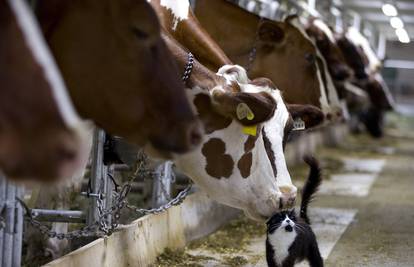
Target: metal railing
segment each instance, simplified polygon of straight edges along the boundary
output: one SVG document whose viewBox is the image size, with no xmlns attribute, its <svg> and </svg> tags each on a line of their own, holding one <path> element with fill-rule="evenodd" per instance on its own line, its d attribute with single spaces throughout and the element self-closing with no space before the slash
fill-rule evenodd
<svg viewBox="0 0 414 267">
<path fill-rule="evenodd" d="M 146 156 L 142 153 L 134 171 L 129 165 L 104 164 L 104 148 L 106 135 L 103 130 L 95 129 L 91 154 L 91 170 L 87 191 L 80 194 L 88 198 L 87 210 L 63 210 L 31 209 L 22 201 L 23 189 L 14 185 L 0 175 L 0 262 L 2 267 L 12 267 L 21 265 L 23 228 L 24 219 L 48 238 L 68 239 L 79 238 L 87 236 L 98 236 L 109 235 L 117 229 L 121 211 L 125 208 L 141 215 L 159 213 L 175 205 L 179 205 L 186 197 L 190 191 L 192 185 L 188 186 L 173 199 L 171 199 L 171 186 L 175 179 L 172 162 L 168 161 L 159 165 L 154 171 L 148 171 L 146 164 Z M 127 202 L 127 196 L 135 179 L 144 176 L 151 176 L 153 185 L 151 205 L 152 209 L 139 208 Z M 80 223 L 85 225 L 83 228 L 66 233 L 56 233 L 46 223 Z M 133 171 L 127 182 L 119 189 L 113 174 L 118 171 Z"/>
</svg>

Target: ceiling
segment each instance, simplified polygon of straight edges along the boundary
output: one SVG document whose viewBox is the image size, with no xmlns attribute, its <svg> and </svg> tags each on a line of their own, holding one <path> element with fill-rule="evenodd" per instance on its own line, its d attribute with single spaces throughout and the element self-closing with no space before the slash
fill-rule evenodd
<svg viewBox="0 0 414 267">
<path fill-rule="evenodd" d="M 387 39 L 392 40 L 397 39 L 394 29 L 390 25 L 389 20 L 390 18 L 384 15 L 381 8 L 383 4 L 388 1 L 374 0 L 333 0 L 336 4 L 346 10 L 353 10 L 359 14 L 360 14 L 362 19 L 371 23 L 376 27 L 383 33 L 385 34 Z M 412 39 L 414 39 L 414 0 L 394 0 L 396 1 L 391 1 L 396 7 L 398 11 L 398 16 L 401 18 L 405 25 L 405 28 Z"/>
</svg>

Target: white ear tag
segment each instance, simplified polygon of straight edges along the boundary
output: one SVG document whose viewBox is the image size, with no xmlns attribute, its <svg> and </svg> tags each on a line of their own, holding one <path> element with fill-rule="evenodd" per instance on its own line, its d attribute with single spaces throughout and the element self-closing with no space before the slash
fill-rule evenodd
<svg viewBox="0 0 414 267">
<path fill-rule="evenodd" d="M 294 120 L 293 125 L 293 131 L 299 131 L 304 130 L 306 129 L 305 122 L 300 118 L 298 118 Z"/>
<path fill-rule="evenodd" d="M 239 103 L 237 106 L 236 110 L 237 118 L 240 120 L 247 118 L 247 120 L 253 120 L 254 118 L 254 114 L 247 104 L 245 103 Z"/>
</svg>

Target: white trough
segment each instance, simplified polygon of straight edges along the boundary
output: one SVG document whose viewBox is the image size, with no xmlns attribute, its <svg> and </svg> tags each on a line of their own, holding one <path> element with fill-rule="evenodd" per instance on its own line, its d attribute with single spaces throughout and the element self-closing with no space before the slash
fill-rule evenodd
<svg viewBox="0 0 414 267">
<path fill-rule="evenodd" d="M 98 266 L 103 267 L 126 266 L 138 266 L 136 267 L 148 266 L 155 261 L 156 257 L 164 251 L 167 247 L 172 249 L 184 247 L 186 243 L 211 233 L 231 219 L 235 218 L 239 213 L 239 211 L 216 203 L 200 191 L 188 197 L 180 206 L 174 207 L 163 213 L 158 215 L 150 215 L 143 217 L 124 227 L 117 232 L 108 237 L 99 239 L 65 256 L 47 264 L 48 267 L 56 266 L 63 267 L 84 267 Z"/>
</svg>

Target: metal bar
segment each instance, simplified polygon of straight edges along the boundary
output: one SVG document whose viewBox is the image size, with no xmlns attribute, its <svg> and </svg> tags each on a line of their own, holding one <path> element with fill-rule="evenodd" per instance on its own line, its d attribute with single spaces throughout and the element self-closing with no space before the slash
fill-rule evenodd
<svg viewBox="0 0 414 267">
<path fill-rule="evenodd" d="M 15 222 L 14 223 L 15 215 L 15 203 L 16 191 L 14 187 L 11 183 L 7 181 L 6 203 L 6 225 L 4 233 L 3 248 L 3 258 L 2 267 L 12 267 L 13 249 L 13 238 Z"/>
<path fill-rule="evenodd" d="M 91 187 L 92 193 L 98 193 L 102 176 L 103 166 L 103 157 L 104 153 L 103 152 L 105 137 L 105 132 L 99 128 L 95 128 L 94 132 L 92 152 L 91 178 Z M 98 220 L 98 216 L 96 198 L 91 197 L 89 203 L 87 218 L 87 225 L 91 225 Z"/>
<path fill-rule="evenodd" d="M 13 243 L 13 255 L 12 266 L 21 266 L 22 249 L 23 231 L 23 209 L 21 205 L 16 201 L 15 202 L 15 227 Z M 20 187 L 16 187 L 16 196 L 20 198 L 23 196 L 24 190 L 24 189 Z"/>
<path fill-rule="evenodd" d="M 86 221 L 86 216 L 85 212 L 81 211 L 63 210 L 53 210 L 37 209 L 33 209 L 31 210 L 33 218 L 39 221 L 51 222 L 72 223 L 85 223 Z"/>
<path fill-rule="evenodd" d="M 0 213 L 0 217 L 1 216 L 5 219 L 3 216 L 5 216 L 5 212 L 3 212 L 3 207 L 6 207 L 3 205 L 6 205 L 6 191 L 7 185 L 6 180 L 4 176 L 0 174 L 0 209 L 2 212 Z M 4 240 L 5 228 L 1 228 L 3 229 L 0 229 L 0 263 L 4 262 L 3 261 L 3 251 L 4 245 L 3 247 Z"/>
<path fill-rule="evenodd" d="M 308 0 L 308 5 L 310 9 L 312 9 L 316 10 L 316 0 Z"/>
<path fill-rule="evenodd" d="M 114 185 L 109 176 L 114 174 L 114 166 L 104 166 L 103 169 L 103 177 L 102 181 L 104 184 L 104 196 L 105 194 L 104 202 L 105 208 L 109 210 L 112 205 L 112 192 L 114 188 Z M 108 224 L 111 224 L 112 219 L 111 215 L 108 215 L 107 220 Z"/>
<path fill-rule="evenodd" d="M 154 207 L 158 207 L 167 203 L 171 197 L 171 193 L 172 171 L 172 161 L 168 161 L 156 167 L 153 185 L 152 206 Z"/>
<path fill-rule="evenodd" d="M 381 60 L 385 59 L 386 53 L 386 38 L 385 34 L 380 31 L 378 39 L 377 51 L 377 55 L 380 60 Z"/>
</svg>

